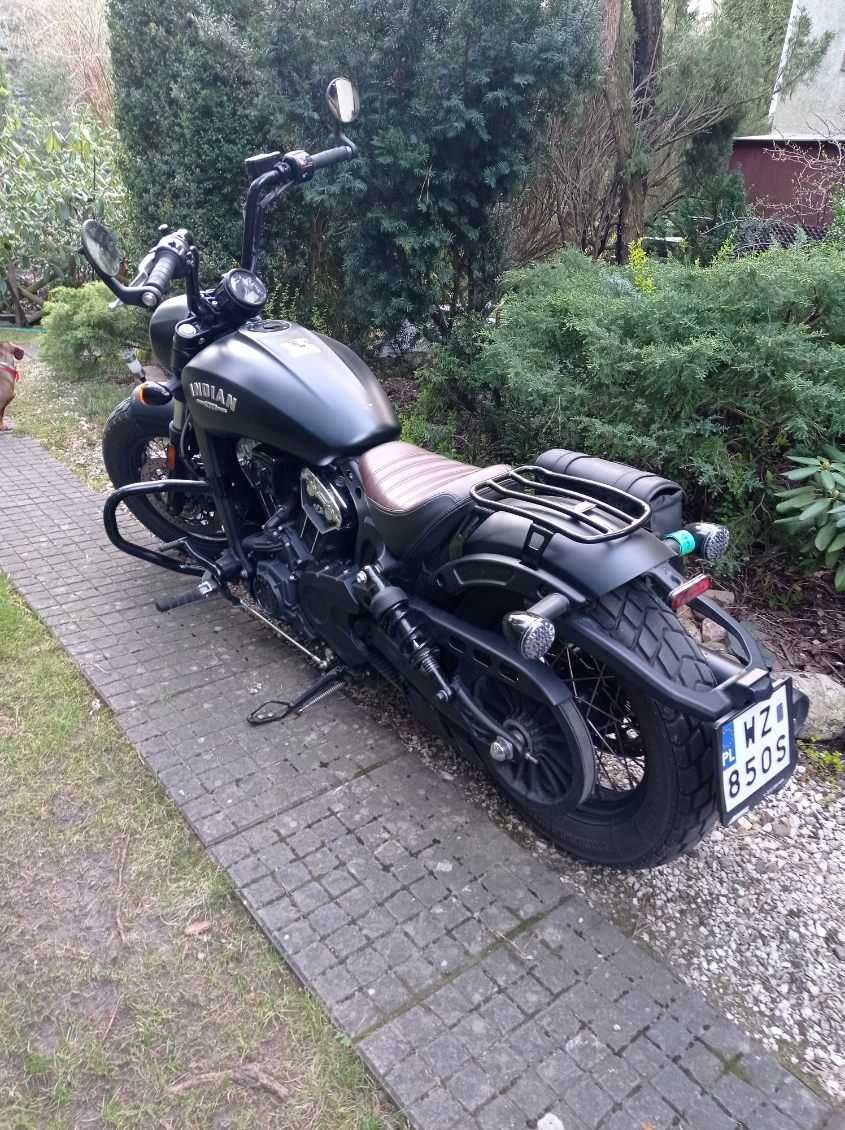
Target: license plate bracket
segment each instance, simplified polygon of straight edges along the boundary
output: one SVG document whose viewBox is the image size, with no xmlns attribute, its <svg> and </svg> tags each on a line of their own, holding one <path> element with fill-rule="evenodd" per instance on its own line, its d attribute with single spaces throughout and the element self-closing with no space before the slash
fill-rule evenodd
<svg viewBox="0 0 845 1130">
<path fill-rule="evenodd" d="M 791 679 L 785 678 L 774 684 L 772 694 L 766 699 L 720 719 L 715 725 L 715 750 L 721 820 L 724 825 L 730 825 L 751 808 L 779 789 L 793 773 L 797 760 Z"/>
</svg>

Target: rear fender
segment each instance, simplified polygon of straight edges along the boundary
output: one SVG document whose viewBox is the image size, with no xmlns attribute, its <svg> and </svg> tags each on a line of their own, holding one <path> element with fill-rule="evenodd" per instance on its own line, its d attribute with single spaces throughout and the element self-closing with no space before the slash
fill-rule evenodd
<svg viewBox="0 0 845 1130">
<path fill-rule="evenodd" d="M 559 534 L 534 543 L 529 536 L 531 525 L 528 519 L 500 512 L 489 516 L 476 527 L 462 543 L 457 554 L 436 571 L 434 581 L 440 592 L 456 595 L 476 586 L 503 587 L 532 599 L 553 592 L 561 592 L 575 605 L 584 604 L 601 596 L 669 561 L 675 554 L 665 543 L 646 530 L 637 530 L 623 538 L 597 544 L 580 543 Z"/>
</svg>

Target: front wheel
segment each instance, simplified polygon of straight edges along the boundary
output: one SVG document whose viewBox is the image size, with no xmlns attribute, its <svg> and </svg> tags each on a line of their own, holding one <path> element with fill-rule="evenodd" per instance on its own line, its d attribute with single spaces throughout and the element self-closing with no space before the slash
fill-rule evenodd
<svg viewBox="0 0 845 1130">
<path fill-rule="evenodd" d="M 119 487 L 135 482 L 163 479 L 167 476 L 166 453 L 168 442 L 169 414 L 153 409 L 138 411 L 129 397 L 114 409 L 105 426 L 102 445 L 105 466 L 113 485 Z M 160 494 L 127 499 L 126 505 L 143 525 L 165 543 L 185 536 L 206 556 L 216 557 L 226 546 L 225 536 L 211 496 L 183 496 L 180 506 L 168 506 L 168 495 Z M 204 477 L 201 467 L 197 461 L 193 467 L 197 478 Z M 195 454 L 188 452 L 188 457 L 196 460 Z"/>
<path fill-rule="evenodd" d="M 534 724 L 536 766 L 493 761 L 486 749 L 475 747 L 490 774 L 522 815 L 551 842 L 584 861 L 626 869 L 653 868 L 696 846 L 715 821 L 717 810 L 714 754 L 710 731 L 697 720 L 648 697 L 602 656 L 567 643 L 560 639 L 546 660 L 571 690 L 594 745 L 595 787 L 585 802 L 572 812 L 554 795 L 560 769 L 567 764 L 567 752 L 557 735 Z M 702 653 L 671 610 L 643 580 L 636 580 L 601 598 L 590 609 L 607 636 L 631 650 L 643 663 L 659 668 L 666 677 L 685 687 L 699 689 L 713 686 L 716 681 Z M 486 709 L 496 711 L 500 723 L 515 718 L 525 727 L 525 704 L 514 700 L 515 692 L 479 687 Z"/>
</svg>

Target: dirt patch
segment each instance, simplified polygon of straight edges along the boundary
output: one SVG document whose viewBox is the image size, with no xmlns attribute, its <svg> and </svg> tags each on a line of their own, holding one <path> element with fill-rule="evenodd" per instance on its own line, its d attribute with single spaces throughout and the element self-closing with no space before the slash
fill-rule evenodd
<svg viewBox="0 0 845 1130">
<path fill-rule="evenodd" d="M 787 560 L 779 555 L 766 562 L 755 564 L 738 577 L 733 587 L 737 597 L 736 611 L 740 618 L 746 619 L 783 668 L 794 671 L 817 671 L 827 673 L 845 682 L 845 598 L 834 589 L 830 572 L 802 573 L 790 568 Z"/>
<path fill-rule="evenodd" d="M 386 393 L 400 417 L 408 416 L 412 411 L 419 396 L 418 374 L 420 358 L 399 357 L 395 358 L 373 359 L 370 363 Z"/>
</svg>

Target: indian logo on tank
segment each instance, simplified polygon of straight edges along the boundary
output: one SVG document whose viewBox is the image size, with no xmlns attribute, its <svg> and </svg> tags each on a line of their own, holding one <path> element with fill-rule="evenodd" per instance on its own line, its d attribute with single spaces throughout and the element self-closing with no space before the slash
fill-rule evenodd
<svg viewBox="0 0 845 1130">
<path fill-rule="evenodd" d="M 237 397 L 225 392 L 217 386 L 209 383 L 196 381 L 189 384 L 191 394 L 198 403 L 214 411 L 228 413 L 235 412 L 237 407 Z"/>
</svg>

